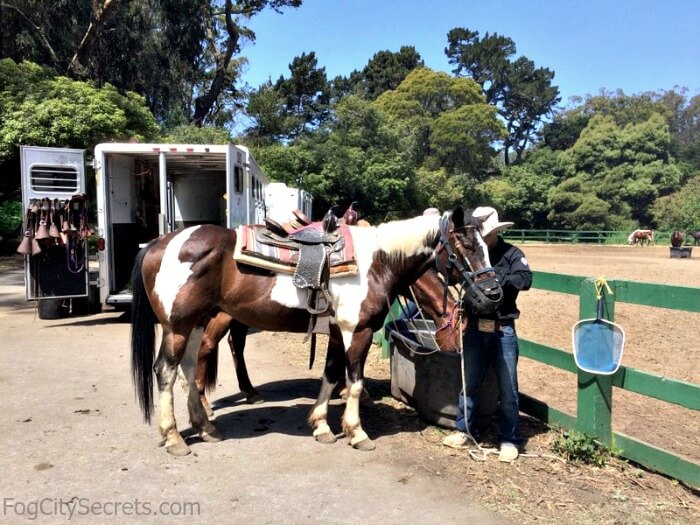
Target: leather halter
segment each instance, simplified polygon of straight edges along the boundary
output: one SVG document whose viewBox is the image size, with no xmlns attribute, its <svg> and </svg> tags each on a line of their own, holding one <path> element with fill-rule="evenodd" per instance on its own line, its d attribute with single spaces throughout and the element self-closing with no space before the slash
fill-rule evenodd
<svg viewBox="0 0 700 525">
<path fill-rule="evenodd" d="M 446 265 L 444 269 L 440 267 L 439 256 L 436 260 L 437 271 L 445 277 L 445 307 L 446 305 L 447 287 L 451 284 L 450 271 L 453 267 L 458 271 L 462 278 L 461 284 L 466 288 L 467 303 L 476 313 L 487 314 L 493 313 L 503 301 L 503 292 L 496 279 L 492 278 L 476 282 L 479 276 L 494 271 L 493 267 L 486 267 L 476 272 L 471 271 L 470 264 L 466 257 L 454 251 L 448 239 L 448 235 L 454 233 L 456 229 L 449 230 L 449 224 L 452 214 L 445 213 L 440 219 L 440 245 L 439 250 L 445 249 L 448 256 Z M 491 291 L 497 288 L 498 292 L 495 296 L 488 296 L 484 293 L 484 289 Z"/>
</svg>

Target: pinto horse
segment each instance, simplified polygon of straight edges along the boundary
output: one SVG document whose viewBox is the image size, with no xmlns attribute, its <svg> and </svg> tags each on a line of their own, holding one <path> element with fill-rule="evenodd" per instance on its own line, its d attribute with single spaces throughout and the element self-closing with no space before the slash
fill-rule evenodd
<svg viewBox="0 0 700 525">
<path fill-rule="evenodd" d="M 176 455 L 188 455 L 189 449 L 177 428 L 174 413 L 173 387 L 180 363 L 187 370 L 188 408 L 191 424 L 204 441 L 219 441 L 221 437 L 207 416 L 194 386 L 194 368 L 200 344 L 189 344 L 191 332 L 210 313 L 219 309 L 244 325 L 268 331 L 307 332 L 311 315 L 306 308 L 306 293 L 294 286 L 291 276 L 240 264 L 233 257 L 237 236 L 236 231 L 213 225 L 200 225 L 173 232 L 151 242 L 138 253 L 132 275 L 132 372 L 136 394 L 146 422 L 150 422 L 153 409 L 153 372 L 157 379 L 160 407 L 159 429 L 167 452 Z M 487 316 L 503 302 L 503 292 L 490 265 L 487 246 L 479 234 L 480 221 L 458 208 L 441 216 L 425 216 L 368 227 L 350 227 L 359 273 L 331 279 L 328 291 L 332 313 L 326 361 L 319 394 L 308 419 L 316 440 L 325 443 L 335 442 L 336 438 L 327 421 L 328 403 L 335 386 L 344 376 L 348 385 L 348 398 L 342 418 L 342 429 L 354 449 L 374 450 L 374 444 L 362 428 L 359 407 L 360 396 L 363 390 L 364 365 L 374 332 L 382 326 L 390 305 L 402 288 L 413 282 L 432 265 L 436 264 L 450 280 L 463 282 L 467 307 L 473 312 Z M 162 342 L 154 364 L 156 321 L 162 326 Z"/>
<path fill-rule="evenodd" d="M 250 404 L 262 402 L 261 396 L 250 380 L 244 356 L 245 344 L 249 328 L 234 319 L 224 312 L 220 312 L 206 324 L 199 349 L 195 383 L 201 402 L 208 416 L 213 417 L 213 411 L 206 395 L 206 391 L 213 390 L 217 382 L 218 364 L 218 344 L 228 331 L 228 341 L 240 390 Z M 436 324 L 435 339 L 440 351 L 455 352 L 460 349 L 461 335 L 460 325 L 461 321 L 458 309 L 459 304 L 451 294 L 444 296 L 445 283 L 440 279 L 435 268 L 430 268 L 411 285 L 409 291 L 400 291 L 399 295 L 416 300 L 419 307 Z"/>
<path fill-rule="evenodd" d="M 643 229 L 637 229 L 630 234 L 628 238 L 628 244 L 633 245 L 637 245 L 641 246 L 650 245 L 654 243 L 654 237 L 653 230 Z"/>
</svg>

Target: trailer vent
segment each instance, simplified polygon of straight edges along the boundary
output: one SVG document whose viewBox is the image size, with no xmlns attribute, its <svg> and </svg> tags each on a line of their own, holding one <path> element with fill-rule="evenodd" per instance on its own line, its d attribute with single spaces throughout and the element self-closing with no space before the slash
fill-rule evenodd
<svg viewBox="0 0 700 525">
<path fill-rule="evenodd" d="M 76 167 L 66 166 L 42 166 L 36 165 L 31 167 L 30 175 L 31 187 L 33 191 L 40 192 L 75 193 L 79 188 L 79 175 Z"/>
</svg>

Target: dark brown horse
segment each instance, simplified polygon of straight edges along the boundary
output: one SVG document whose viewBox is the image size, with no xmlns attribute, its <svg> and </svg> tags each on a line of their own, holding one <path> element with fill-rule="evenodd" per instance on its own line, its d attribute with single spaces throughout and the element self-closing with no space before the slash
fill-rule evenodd
<svg viewBox="0 0 700 525">
<path fill-rule="evenodd" d="M 219 309 L 243 325 L 270 331 L 306 332 L 311 317 L 306 308 L 306 294 L 294 286 L 291 275 L 276 273 L 237 263 L 233 256 L 237 235 L 235 231 L 212 225 L 202 225 L 174 232 L 148 244 L 138 255 L 132 276 L 132 371 L 137 395 L 145 420 L 149 423 L 153 409 L 153 371 L 157 378 L 160 406 L 159 429 L 168 452 L 179 456 L 190 452 L 177 428 L 174 415 L 173 386 L 180 363 L 187 370 L 188 406 L 192 426 L 205 441 L 218 441 L 220 437 L 206 415 L 194 385 L 194 372 L 199 346 L 199 337 L 189 344 L 191 332 L 204 317 Z M 423 216 L 367 228 L 350 227 L 358 268 L 358 274 L 331 279 L 328 291 L 333 311 L 325 366 L 319 395 L 308 418 L 315 438 L 321 442 L 333 442 L 337 439 L 327 422 L 328 401 L 335 386 L 344 376 L 349 386 L 348 398 L 342 420 L 342 428 L 352 446 L 359 449 L 373 449 L 374 445 L 361 426 L 359 407 L 360 394 L 363 390 L 363 369 L 373 332 L 382 326 L 390 305 L 402 288 L 413 282 L 435 262 L 450 279 L 464 282 L 466 306 L 478 313 L 492 313 L 502 301 L 503 294 L 489 261 L 487 247 L 478 232 L 480 222 L 459 209 L 441 216 Z M 154 364 L 155 322 L 162 324 L 162 341 Z"/>
<path fill-rule="evenodd" d="M 228 331 L 228 341 L 240 390 L 250 404 L 262 402 L 262 397 L 252 384 L 248 374 L 244 353 L 248 327 L 234 320 L 224 312 L 220 312 L 207 323 L 204 330 L 198 356 L 195 384 L 202 404 L 208 416 L 213 417 L 213 411 L 206 395 L 206 390 L 213 390 L 217 382 L 218 362 L 218 344 Z M 434 322 L 436 327 L 435 340 L 441 351 L 454 352 L 459 351 L 461 335 L 460 324 L 461 320 L 457 302 L 451 294 L 444 296 L 445 285 L 434 268 L 430 268 L 411 285 L 409 291 L 401 291 L 400 294 L 410 300 L 415 300 L 426 317 Z"/>
<path fill-rule="evenodd" d="M 672 234 L 670 239 L 672 247 L 677 248 L 682 246 L 684 240 L 683 235 L 681 231 L 676 230 Z"/>
</svg>

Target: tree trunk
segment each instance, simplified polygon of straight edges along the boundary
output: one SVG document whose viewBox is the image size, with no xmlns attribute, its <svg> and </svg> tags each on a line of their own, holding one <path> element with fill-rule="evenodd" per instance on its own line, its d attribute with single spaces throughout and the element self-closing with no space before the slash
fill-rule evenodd
<svg viewBox="0 0 700 525">
<path fill-rule="evenodd" d="M 85 69 L 84 61 L 88 57 L 97 36 L 111 14 L 117 6 L 119 0 L 105 0 L 100 8 L 97 2 L 92 0 L 92 13 L 90 23 L 78 47 L 67 68 L 67 74 L 73 73 L 76 76 L 82 76 Z"/>
<path fill-rule="evenodd" d="M 209 28 L 208 35 L 209 45 L 212 51 L 216 64 L 216 70 L 212 81 L 207 92 L 196 98 L 194 103 L 195 107 L 192 123 L 197 127 L 201 127 L 206 117 L 218 99 L 221 93 L 224 89 L 227 75 L 233 53 L 238 47 L 238 42 L 240 35 L 238 26 L 233 20 L 231 0 L 225 1 L 225 11 L 226 29 L 229 37 L 226 43 L 226 49 L 220 53 L 216 46 L 216 41 L 213 29 Z"/>
</svg>

